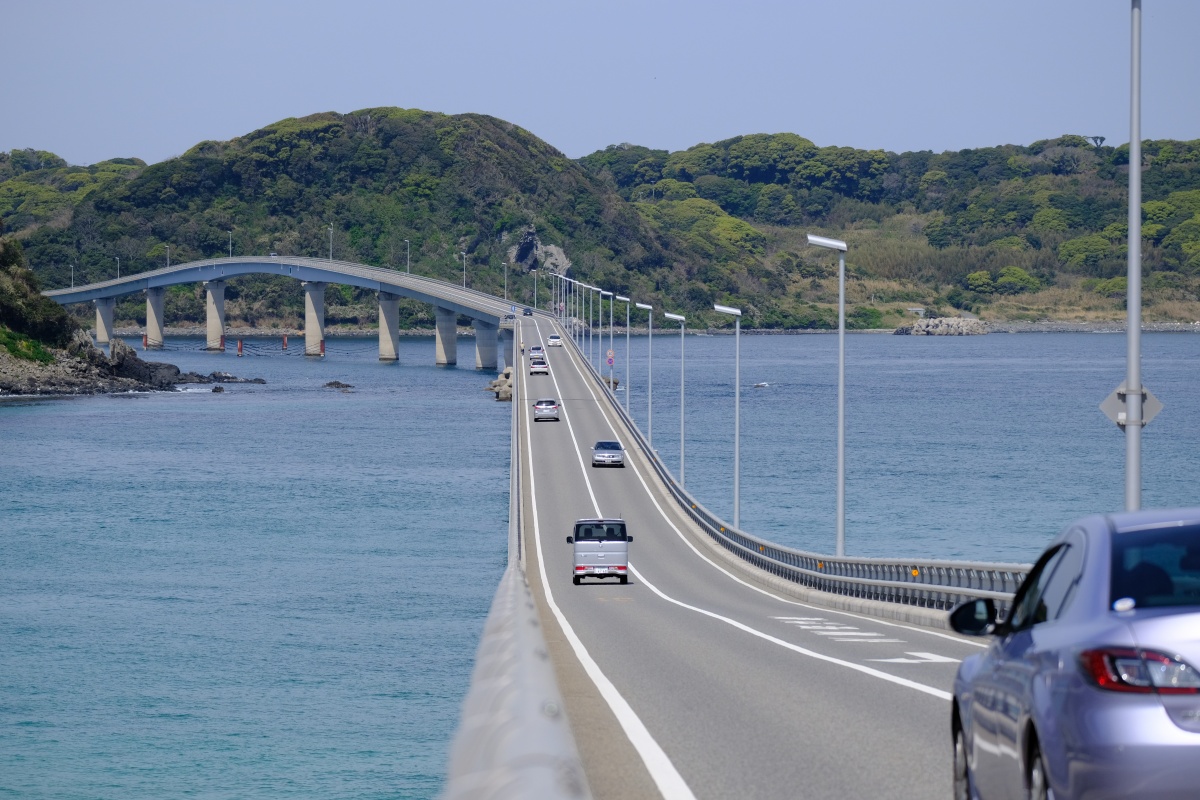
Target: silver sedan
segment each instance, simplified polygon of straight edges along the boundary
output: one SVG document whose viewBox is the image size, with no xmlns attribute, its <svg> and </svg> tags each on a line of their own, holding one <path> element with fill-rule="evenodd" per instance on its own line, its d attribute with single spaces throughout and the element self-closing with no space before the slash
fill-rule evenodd
<svg viewBox="0 0 1200 800">
<path fill-rule="evenodd" d="M 624 467 L 624 455 L 622 446 L 619 441 L 602 440 L 596 442 L 592 449 L 592 466 L 609 466 Z"/>
<path fill-rule="evenodd" d="M 1200 796 L 1200 614 L 1200 508 L 1170 511 L 1148 511 L 1086 517 L 1068 526 L 1043 553 L 1016 594 L 1007 617 L 997 622 L 993 599 L 971 600 L 951 612 L 951 627 L 961 634 L 991 637 L 987 651 L 963 660 L 955 680 L 951 723 L 956 798 L 1194 798 Z"/>
<path fill-rule="evenodd" d="M 556 399 L 550 398 L 538 399 L 533 405 L 533 421 L 539 421 L 543 419 L 547 419 L 559 421 L 560 417 L 560 405 Z"/>
</svg>

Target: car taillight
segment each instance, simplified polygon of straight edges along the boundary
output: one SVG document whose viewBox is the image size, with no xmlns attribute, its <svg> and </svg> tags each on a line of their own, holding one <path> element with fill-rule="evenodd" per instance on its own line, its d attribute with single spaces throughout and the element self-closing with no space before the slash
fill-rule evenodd
<svg viewBox="0 0 1200 800">
<path fill-rule="evenodd" d="M 1084 651 L 1080 655 L 1081 665 L 1099 688 L 1111 691 L 1134 693 L 1187 694 L 1200 694 L 1200 674 L 1186 662 L 1156 651 L 1127 648 L 1104 648 Z"/>
</svg>

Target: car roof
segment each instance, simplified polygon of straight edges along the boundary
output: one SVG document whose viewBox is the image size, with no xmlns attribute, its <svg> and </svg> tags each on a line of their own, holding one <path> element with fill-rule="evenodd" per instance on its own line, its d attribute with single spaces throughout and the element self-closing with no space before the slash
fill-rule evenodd
<svg viewBox="0 0 1200 800">
<path fill-rule="evenodd" d="M 583 524 L 618 523 L 625 524 L 625 520 L 622 518 L 581 518 L 576 520 L 576 524 Z"/>
<path fill-rule="evenodd" d="M 536 404 L 557 404 L 557 400 L 553 398 L 543 398 L 536 400 Z"/>
<path fill-rule="evenodd" d="M 605 444 L 614 444 L 619 446 L 620 442 L 616 440 L 597 440 L 596 445 Z"/>
<path fill-rule="evenodd" d="M 562 337 L 558 334 L 549 334 L 548 338 L 553 339 L 558 339 Z"/>
</svg>

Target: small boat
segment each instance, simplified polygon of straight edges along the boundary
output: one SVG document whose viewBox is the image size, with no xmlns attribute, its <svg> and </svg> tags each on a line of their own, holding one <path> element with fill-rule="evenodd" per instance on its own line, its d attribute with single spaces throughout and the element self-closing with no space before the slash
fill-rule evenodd
<svg viewBox="0 0 1200 800">
<path fill-rule="evenodd" d="M 765 382 L 760 382 L 753 384 L 754 388 L 765 388 L 769 387 L 769 383 Z"/>
</svg>

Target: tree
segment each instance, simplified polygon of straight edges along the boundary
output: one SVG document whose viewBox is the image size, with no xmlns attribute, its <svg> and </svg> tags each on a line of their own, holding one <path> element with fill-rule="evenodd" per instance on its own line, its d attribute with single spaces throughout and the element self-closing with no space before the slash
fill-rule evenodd
<svg viewBox="0 0 1200 800">
<path fill-rule="evenodd" d="M 1029 291 L 1036 291 L 1041 288 L 1040 282 L 1022 268 L 1015 266 L 1008 266 L 1001 269 L 994 288 L 999 294 L 1014 295 Z"/>
<path fill-rule="evenodd" d="M 984 270 L 980 270 L 967 275 L 966 280 L 966 288 L 980 294 L 991 294 L 995 289 L 990 273 Z"/>
</svg>

